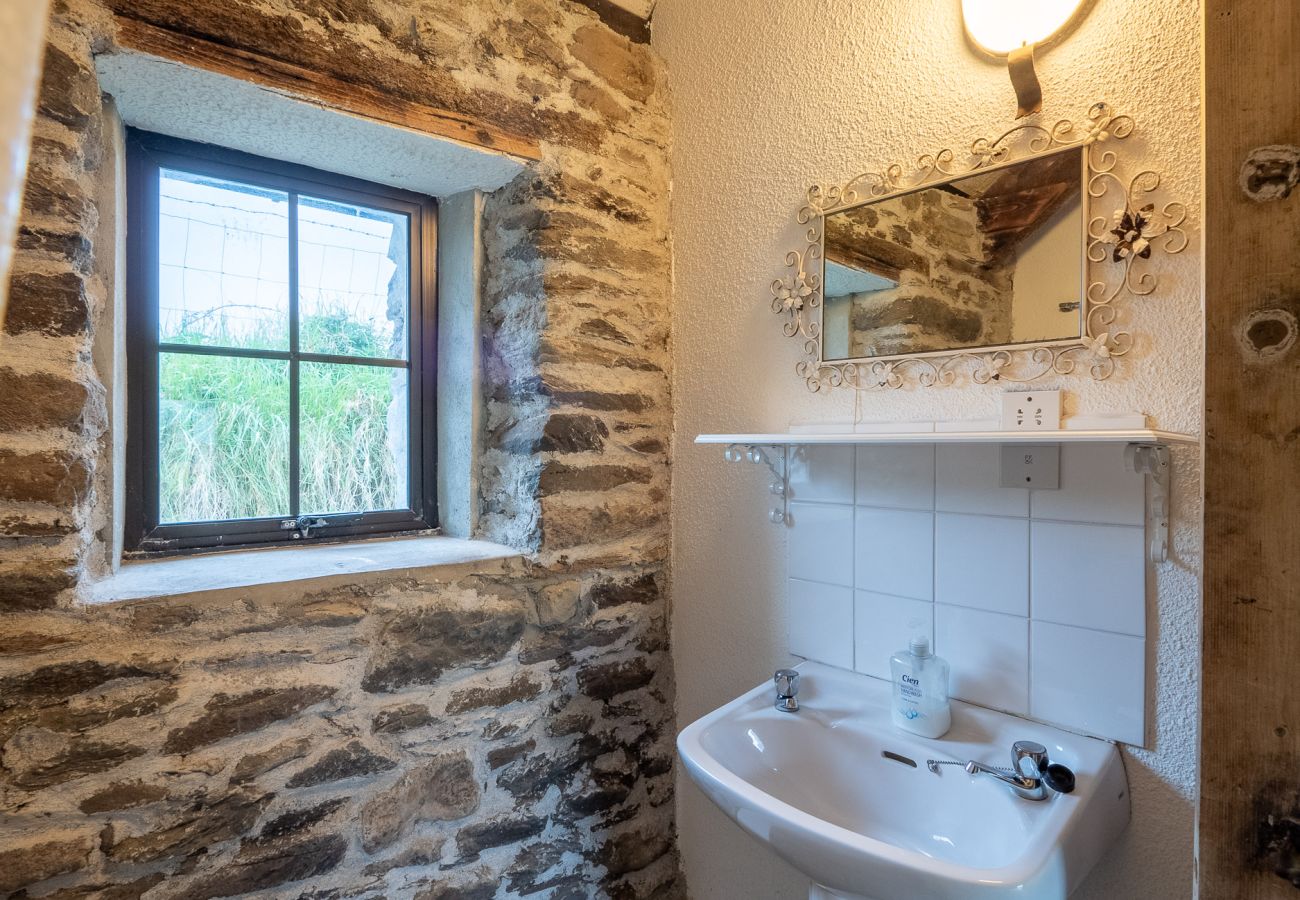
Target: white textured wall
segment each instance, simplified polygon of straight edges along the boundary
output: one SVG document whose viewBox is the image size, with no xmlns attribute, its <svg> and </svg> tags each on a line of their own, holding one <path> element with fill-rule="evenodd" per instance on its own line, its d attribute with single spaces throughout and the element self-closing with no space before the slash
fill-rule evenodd
<svg viewBox="0 0 1300 900">
<path fill-rule="evenodd" d="M 791 221 L 809 183 L 841 181 L 863 170 L 999 133 L 1010 124 L 1015 105 L 1005 70 L 976 58 L 964 43 L 957 0 L 659 0 L 654 17 L 654 43 L 670 65 L 675 127 L 673 218 L 675 254 L 674 644 L 679 724 L 685 724 L 763 679 L 787 659 L 783 603 L 784 534 L 766 522 L 766 477 L 752 468 L 723 464 L 719 448 L 697 448 L 690 441 L 699 432 L 780 429 L 792 421 L 852 416 L 853 394 L 809 395 L 792 371 L 800 348 L 783 336 L 768 306 L 768 285 L 800 233 Z M 1173 562 L 1160 567 L 1149 588 L 1154 749 L 1126 752 L 1135 822 L 1079 896 L 1184 900 L 1191 896 L 1198 659 L 1200 516 L 1199 452 L 1187 449 L 1177 454 Z M 1046 98 L 1045 120 L 1082 117 L 1091 103 L 1104 99 L 1136 117 L 1140 131 L 1123 144 L 1126 165 L 1146 164 L 1164 171 L 1167 191 L 1194 204 L 1199 196 L 1200 10 L 1196 0 L 1099 0 L 1079 30 L 1038 63 Z M 1129 320 L 1140 344 L 1110 383 L 1061 378 L 1054 386 L 1069 391 L 1069 411 L 1142 410 L 1175 431 L 1199 431 L 1202 369 L 1200 263 L 1195 243 L 1182 257 L 1160 262 L 1164 279 L 1157 295 L 1133 303 Z M 806 882 L 739 831 L 693 787 L 683 783 L 679 801 L 680 841 L 693 896 L 703 900 L 803 898 Z M 993 415 L 998 387 L 863 394 L 861 411 L 867 419 L 954 419 Z"/>
</svg>

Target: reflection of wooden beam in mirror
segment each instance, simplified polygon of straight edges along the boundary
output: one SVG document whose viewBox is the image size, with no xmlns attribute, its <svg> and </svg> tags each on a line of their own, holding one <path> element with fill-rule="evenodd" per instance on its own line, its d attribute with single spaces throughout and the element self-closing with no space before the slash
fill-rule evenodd
<svg viewBox="0 0 1300 900">
<path fill-rule="evenodd" d="M 985 236 L 987 257 L 991 266 L 1000 264 L 1070 201 L 1078 201 L 1081 188 L 1081 163 L 1077 150 L 1039 158 L 1027 163 L 1002 170 L 975 201 L 980 218 L 981 230 Z"/>
<path fill-rule="evenodd" d="M 844 300 L 824 322 L 824 359 L 851 358 L 963 349 L 1077 337 L 1079 324 L 1082 167 L 1081 149 L 1031 157 L 1006 167 L 979 170 L 946 182 L 888 196 L 827 215 L 824 221 L 825 301 Z"/>
</svg>

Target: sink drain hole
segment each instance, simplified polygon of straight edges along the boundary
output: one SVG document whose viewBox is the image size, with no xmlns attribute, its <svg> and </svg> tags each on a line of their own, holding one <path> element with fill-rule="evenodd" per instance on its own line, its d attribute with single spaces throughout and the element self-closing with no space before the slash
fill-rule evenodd
<svg viewBox="0 0 1300 900">
<path fill-rule="evenodd" d="M 901 763 L 913 768 L 918 768 L 917 763 L 912 759 L 890 751 L 885 750 L 880 753 L 882 757 L 896 762 Z"/>
</svg>

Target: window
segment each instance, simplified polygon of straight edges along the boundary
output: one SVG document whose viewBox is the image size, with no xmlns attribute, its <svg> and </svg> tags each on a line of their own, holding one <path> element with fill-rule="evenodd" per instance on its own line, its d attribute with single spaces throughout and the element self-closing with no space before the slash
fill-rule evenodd
<svg viewBox="0 0 1300 900">
<path fill-rule="evenodd" d="M 125 547 L 128 551 L 170 551 L 409 531 L 435 527 L 434 428 L 436 203 L 417 194 L 218 148 L 131 130 L 128 135 L 128 454 Z"/>
</svg>

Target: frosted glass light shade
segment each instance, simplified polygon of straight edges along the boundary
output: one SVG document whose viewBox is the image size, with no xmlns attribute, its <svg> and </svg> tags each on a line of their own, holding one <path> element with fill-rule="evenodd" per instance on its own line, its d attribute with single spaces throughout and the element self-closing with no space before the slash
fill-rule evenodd
<svg viewBox="0 0 1300 900">
<path fill-rule="evenodd" d="M 995 55 L 1004 56 L 1023 46 L 1044 42 L 1067 24 L 1083 4 L 1083 0 L 962 0 L 962 10 L 965 27 L 972 40 L 982 49 Z"/>
</svg>

